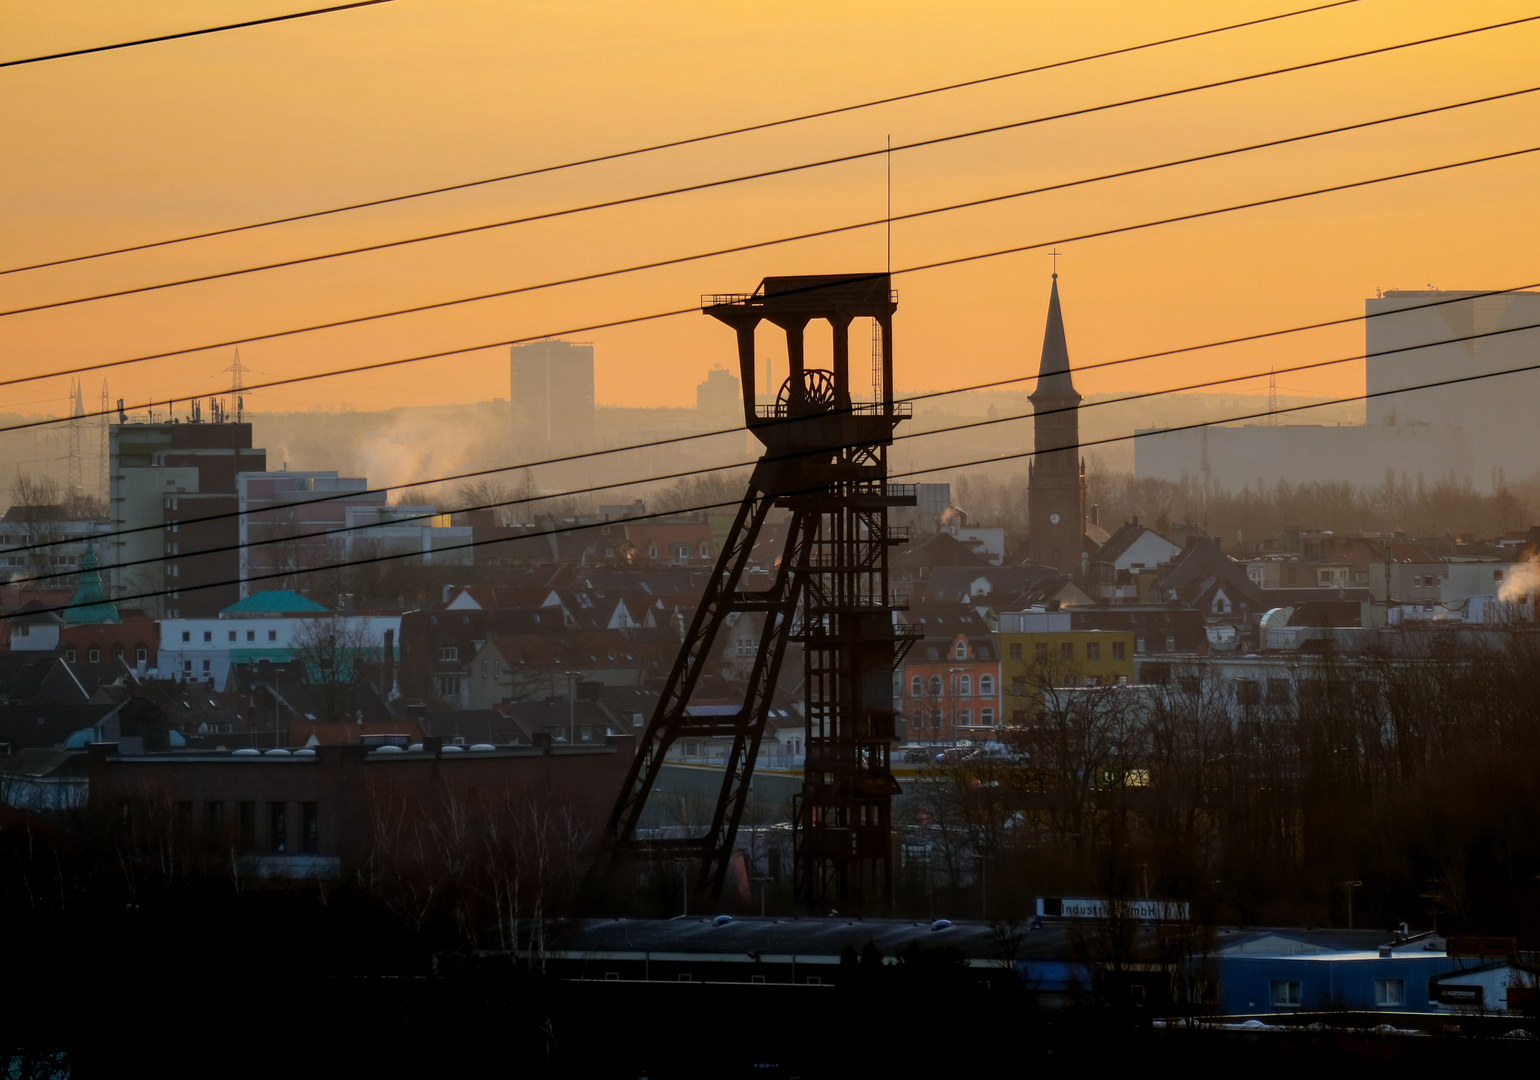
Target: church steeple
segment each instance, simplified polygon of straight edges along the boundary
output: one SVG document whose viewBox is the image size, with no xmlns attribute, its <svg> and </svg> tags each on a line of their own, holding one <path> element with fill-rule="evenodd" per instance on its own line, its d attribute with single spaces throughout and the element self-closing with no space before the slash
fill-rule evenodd
<svg viewBox="0 0 1540 1080">
<path fill-rule="evenodd" d="M 1079 457 L 1078 408 L 1082 398 L 1073 384 L 1055 272 L 1050 295 L 1037 383 L 1030 397 L 1034 411 L 1034 451 L 1029 470 L 1028 495 L 1028 554 L 1034 561 L 1055 567 L 1062 576 L 1080 577 L 1083 573 L 1083 559 L 1089 547 L 1085 534 L 1085 470 Z"/>
<path fill-rule="evenodd" d="M 1057 284 L 1057 273 L 1053 278 L 1041 354 L 1038 381 L 1029 399 L 1035 404 L 1051 399 L 1057 401 L 1069 400 L 1078 403 L 1082 398 L 1073 385 Z"/>
</svg>

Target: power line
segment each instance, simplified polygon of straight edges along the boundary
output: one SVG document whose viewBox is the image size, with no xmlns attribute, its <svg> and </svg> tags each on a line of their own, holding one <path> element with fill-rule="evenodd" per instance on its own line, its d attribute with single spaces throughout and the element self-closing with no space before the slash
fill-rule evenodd
<svg viewBox="0 0 1540 1080">
<path fill-rule="evenodd" d="M 962 89 L 1095 60 L 1116 56 L 1344 6 L 1359 0 L 1335 0 L 1324 4 L 1069 59 L 809 113 L 552 165 L 283 217 L 12 268 L 0 270 L 0 276 L 225 235 L 373 207 L 580 167 L 734 136 Z"/>
<path fill-rule="evenodd" d="M 413 314 L 681 264 L 882 225 L 1006 201 L 1294 143 L 1535 93 L 1540 87 L 1536 86 L 1248 145 L 1044 186 L 807 232 L 555 280 L 325 322 L 263 334 L 202 344 L 197 346 L 61 370 L 0 380 L 0 388 L 202 351 L 354 325 L 402 315 Z"/>
<path fill-rule="evenodd" d="M 1268 372 L 1252 372 L 1246 374 L 1125 395 L 1121 397 L 1045 410 L 950 425 L 926 431 L 912 432 L 893 436 L 893 442 L 897 442 L 974 429 L 1031 418 L 1035 419 L 1064 412 L 1077 412 L 1091 408 L 1142 400 L 1258 378 Z M 375 522 L 232 544 L 169 555 L 163 555 L 111 564 L 102 568 L 115 570 L 243 550 L 275 544 L 329 538 L 345 534 L 393 525 L 430 520 L 441 515 L 436 510 L 429 513 L 396 517 L 387 522 Z M 1285 374 L 1317 369 L 1368 358 L 1386 356 L 1495 337 L 1540 328 L 1540 322 L 1413 345 L 1292 366 L 1284 369 Z M 665 474 L 595 485 L 562 493 L 563 497 L 591 494 L 614 489 L 681 479 L 715 472 L 751 467 L 764 460 L 777 461 L 791 460 L 805 456 L 805 452 L 786 452 L 779 455 Z M 527 496 L 460 508 L 460 513 L 496 509 L 545 501 L 556 496 Z M 1319 408 L 1359 398 L 1346 398 L 1339 401 L 1320 402 L 1283 409 L 1272 408 L 1259 415 L 1271 416 L 1279 413 Z M 12 585 L 57 578 L 57 573 L 12 579 Z M 1406 392 L 1425 387 L 1412 387 L 1375 392 L 1367 397 Z M 1206 421 L 1198 424 L 1164 430 L 1183 430 L 1231 421 Z M 274 506 L 244 513 L 248 516 L 275 511 L 284 507 Z M 1034 455 L 1035 451 L 1028 454 L 1004 455 L 998 458 L 982 459 L 988 461 Z M 1078 443 L 1077 446 L 1096 445 L 1117 439 Z M 961 466 L 946 466 L 919 471 L 927 473 Z M 179 523 L 190 524 L 213 519 L 203 518 Z M 311 500 L 306 503 L 289 504 L 299 507 L 324 500 Z M 218 517 L 242 516 L 240 511 Z M 32 546 L 53 546 L 61 541 L 48 544 Z M 30 548 L 10 549 L 10 551 L 30 550 Z M 451 546 L 434 551 L 456 549 Z"/>
<path fill-rule="evenodd" d="M 269 513 L 312 506 L 333 501 L 466 480 L 598 458 L 638 450 L 658 448 L 720 436 L 740 434 L 746 429 L 736 427 L 670 437 L 622 446 L 443 476 L 265 506 L 257 513 Z M 1075 371 L 1084 372 L 1303 332 L 1513 293 L 1540 286 L 1539 281 L 1497 290 L 1468 293 L 1395 309 L 1298 325 L 1148 353 L 1080 365 Z M 1034 379 L 1036 375 L 1026 375 L 903 396 L 910 403 L 1016 384 Z M 1448 339 L 1440 342 L 1341 358 L 1302 367 L 1318 367 L 1464 340 Z M 79 542 L 75 537 L 0 549 L 0 554 L 15 554 Z M 161 529 L 161 525 L 148 525 L 93 534 L 93 539 L 112 539 Z M 252 511 L 232 511 L 180 520 L 181 525 L 195 525 L 242 516 Z M 897 436 L 899 440 L 981 424 L 969 424 Z M 664 478 L 654 477 L 630 481 L 610 487 L 656 482 Z M 1118 398 L 1083 404 L 1084 409 L 1130 399 Z M 1254 373 L 1214 382 L 1236 382 L 1260 376 Z M 1034 413 L 1005 417 L 989 423 L 1023 419 Z M 518 503 L 514 502 L 470 508 L 485 509 Z M 1047 410 L 1042 415 L 1061 410 Z"/>
<path fill-rule="evenodd" d="M 896 276 L 1024 252 L 1047 246 L 1114 235 L 1331 193 L 1534 153 L 1540 149 L 1536 146 L 1301 192 L 1064 237 L 907 267 L 891 272 Z M 556 337 L 664 319 L 697 312 L 698 308 L 690 307 L 613 320 L 384 361 L 374 362 L 247 385 L 247 392 L 397 366 Z M 0 433 L 55 425 L 69 418 L 51 418 L 0 427 Z M 124 412 L 148 408 L 168 399 L 159 399 L 124 407 Z M 843 279 L 846 284 L 889 275 L 865 275 Z M 816 287 L 825 288 L 837 283 L 825 283 Z M 101 414 L 86 412 L 85 418 Z"/>
<path fill-rule="evenodd" d="M 966 139 L 1178 96 L 1385 53 L 1538 20 L 1537 15 L 1383 47 L 1094 106 L 921 140 L 888 148 L 857 152 L 808 162 L 529 215 L 279 261 L 0 311 L 0 318 L 202 283 L 351 256 L 622 206 L 865 159 L 894 152 L 929 147 Z"/>
<path fill-rule="evenodd" d="M 360 0 L 351 3 L 195 30 L 174 33 L 113 44 L 83 48 L 52 54 L 0 62 L 0 68 L 14 67 L 123 49 L 288 21 L 392 2 L 392 0 Z"/>
<path fill-rule="evenodd" d="M 168 596 L 174 591 L 196 591 L 291 577 L 418 557 L 425 553 L 419 551 L 364 557 L 297 570 L 287 570 L 169 589 L 147 591 L 114 598 L 114 603 Z M 1444 387 L 1510 375 L 1540 371 L 1540 363 L 1497 371 L 1467 375 L 1391 390 L 1374 391 L 1308 404 L 1277 409 L 1280 414 L 1368 400 L 1388 395 Z M 1267 417 L 1268 411 L 1258 412 L 1077 443 L 1077 449 L 1128 441 L 1139 438 L 1191 430 Z M 599 527 L 604 523 L 587 523 L 524 534 L 519 537 L 489 538 L 433 548 L 433 553 L 438 554 L 573 532 Z M 889 479 L 918 476 L 1033 457 L 1039 452 L 1031 450 L 893 474 Z M 739 506 L 741 499 L 638 515 L 624 520 L 628 523 Z M 72 605 L 28 609 L 27 615 L 67 611 Z M 811 487 L 783 495 L 811 494 L 824 488 Z M 690 475 L 711 470 L 694 470 Z M 0 615 L 1 620 L 13 615 Z"/>
</svg>

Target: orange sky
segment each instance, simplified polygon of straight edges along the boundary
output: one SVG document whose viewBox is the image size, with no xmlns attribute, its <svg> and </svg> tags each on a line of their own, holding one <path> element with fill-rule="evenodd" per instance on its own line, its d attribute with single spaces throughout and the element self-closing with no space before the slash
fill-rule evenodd
<svg viewBox="0 0 1540 1080">
<path fill-rule="evenodd" d="M 986 74 L 1303 6 L 1305 2 L 880 2 L 739 4 L 400 0 L 392 5 L 0 72 L 0 267 L 503 172 Z M 1377 287 L 1499 288 L 1537 280 L 1539 155 L 1067 247 L 1060 269 L 1072 359 L 1077 364 L 1356 312 Z M 430 231 L 881 146 L 1147 93 L 1530 14 L 1534 6 L 1363 0 L 1343 8 L 1120 58 L 637 159 L 164 250 L 0 278 L 4 308 Z M 0 321 L 0 372 L 8 377 L 518 285 L 881 215 L 884 166 L 876 159 L 529 226 Z M 1540 84 L 1540 22 L 1370 59 L 894 156 L 893 202 L 898 213 Z M 1540 143 L 1540 95 L 895 227 L 893 265 L 904 266 Z M 687 306 L 703 292 L 750 290 L 763 275 L 881 268 L 882 231 L 868 231 L 348 329 L 247 345 L 241 354 L 262 379 Z M 1005 377 L 1036 368 L 1050 260 L 1027 253 L 899 278 L 898 375 L 901 391 Z M 69 5 L 0 0 L 0 60 L 298 10 L 269 0 L 73 0 Z M 732 359 L 730 334 L 699 315 L 595 333 L 601 403 L 685 405 L 707 367 Z M 444 403 L 507 395 L 506 349 L 252 395 L 257 409 Z M 1354 327 L 1082 376 L 1083 393 L 1140 390 L 1360 351 L 1362 330 Z M 184 398 L 224 386 L 228 349 L 108 373 L 114 399 Z M 60 410 L 67 379 L 0 389 L 0 411 Z M 1351 393 L 1362 388 L 1359 368 L 1279 379 L 1286 393 Z"/>
</svg>

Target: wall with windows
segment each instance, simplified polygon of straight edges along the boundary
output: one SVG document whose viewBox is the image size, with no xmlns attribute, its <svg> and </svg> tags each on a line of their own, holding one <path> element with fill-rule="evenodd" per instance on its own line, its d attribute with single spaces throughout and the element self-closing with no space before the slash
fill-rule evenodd
<svg viewBox="0 0 1540 1080">
<path fill-rule="evenodd" d="M 290 661 L 305 626 L 314 621 L 315 616 L 271 616 L 246 618 L 165 619 L 160 621 L 158 673 L 166 679 L 211 681 L 216 689 L 224 689 L 232 664 Z M 366 649 L 381 651 L 387 629 L 400 642 L 400 616 L 349 616 L 348 622 L 358 628 Z"/>
<path fill-rule="evenodd" d="M 1002 723 L 1000 696 L 1000 669 L 998 655 L 989 639 L 979 639 L 960 634 L 949 638 L 927 638 L 912 648 L 899 674 L 894 700 L 901 703 L 899 732 L 908 742 L 943 743 L 965 738 L 977 741 L 992 739 Z"/>
<path fill-rule="evenodd" d="M 1223 956 L 1220 960 L 1219 981 L 1220 1011 L 1226 1015 L 1267 1014 L 1338 1009 L 1422 1012 L 1430 1010 L 1429 978 L 1455 969 L 1460 962 L 1441 953 L 1423 951 L 1419 941 L 1407 951 L 1384 956 L 1374 952 L 1330 952 L 1293 956 Z"/>
<path fill-rule="evenodd" d="M 999 633 L 996 638 L 1000 654 L 1005 724 L 1027 724 L 1036 710 L 1042 688 L 1116 684 L 1135 681 L 1135 635 L 1129 631 L 1086 630 L 1076 631 L 1065 628 L 1033 632 Z"/>
</svg>

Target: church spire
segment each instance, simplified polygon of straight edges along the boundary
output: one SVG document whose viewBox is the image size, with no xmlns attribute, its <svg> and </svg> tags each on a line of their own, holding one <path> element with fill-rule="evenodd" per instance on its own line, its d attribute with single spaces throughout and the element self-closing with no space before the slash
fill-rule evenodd
<svg viewBox="0 0 1540 1080">
<path fill-rule="evenodd" d="M 1057 274 L 1054 273 L 1042 349 L 1038 380 L 1030 398 L 1031 402 L 1050 401 L 1067 401 L 1078 403 L 1082 398 L 1073 385 L 1070 368 L 1057 284 Z"/>
</svg>

